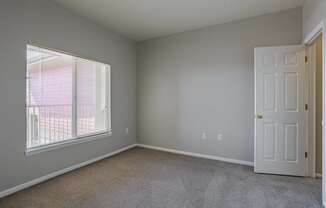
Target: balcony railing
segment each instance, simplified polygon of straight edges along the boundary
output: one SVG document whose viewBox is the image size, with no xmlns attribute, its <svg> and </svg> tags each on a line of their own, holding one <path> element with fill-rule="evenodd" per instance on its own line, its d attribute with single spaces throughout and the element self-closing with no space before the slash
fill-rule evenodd
<svg viewBox="0 0 326 208">
<path fill-rule="evenodd" d="M 29 105 L 26 110 L 28 122 L 27 123 L 27 131 L 28 135 L 27 146 L 31 148 L 42 145 L 45 145 L 71 139 L 73 137 L 72 120 L 72 105 Z M 78 133 L 86 133 L 94 130 L 95 125 L 94 112 L 94 105 L 78 105 L 77 120 L 77 124 Z"/>
</svg>

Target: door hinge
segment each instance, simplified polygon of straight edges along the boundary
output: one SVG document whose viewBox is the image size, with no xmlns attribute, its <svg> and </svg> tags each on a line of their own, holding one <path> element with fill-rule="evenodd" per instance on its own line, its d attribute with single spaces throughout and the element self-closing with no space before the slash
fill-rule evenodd
<svg viewBox="0 0 326 208">
<path fill-rule="evenodd" d="M 308 57 L 306 55 L 305 57 L 305 63 L 309 62 L 308 61 Z"/>
<path fill-rule="evenodd" d="M 308 108 L 308 104 L 305 104 L 305 109 L 307 112 Z"/>
<path fill-rule="evenodd" d="M 308 158 L 308 152 L 305 152 L 305 158 Z"/>
</svg>

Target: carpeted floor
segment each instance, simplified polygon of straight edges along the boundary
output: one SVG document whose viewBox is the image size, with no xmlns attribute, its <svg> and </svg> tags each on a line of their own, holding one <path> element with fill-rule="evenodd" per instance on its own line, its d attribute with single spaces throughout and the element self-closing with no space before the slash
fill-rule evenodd
<svg viewBox="0 0 326 208">
<path fill-rule="evenodd" d="M 260 175 L 253 173 L 253 168 L 244 166 L 215 161 L 184 156 L 139 148 L 135 148 L 115 156 L 58 177 L 0 200 L 0 208 L 135 208 L 268 208 L 306 208 L 321 207 L 321 179 L 316 179 L 268 175 Z"/>
</svg>

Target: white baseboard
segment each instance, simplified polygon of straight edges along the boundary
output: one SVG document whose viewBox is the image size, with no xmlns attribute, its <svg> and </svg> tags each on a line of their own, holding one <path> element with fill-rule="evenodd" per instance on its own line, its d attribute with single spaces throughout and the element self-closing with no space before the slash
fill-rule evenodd
<svg viewBox="0 0 326 208">
<path fill-rule="evenodd" d="M 61 170 L 57 171 L 25 183 L 8 189 L 1 192 L 0 193 L 0 198 L 2 198 L 9 195 L 19 191 L 27 188 L 45 181 L 55 177 L 66 173 L 82 167 L 93 163 L 104 159 L 109 157 L 137 146 L 137 144 L 133 144 L 133 145 L 128 146 L 117 150 L 112 152 L 93 159 L 77 164 Z"/>
<path fill-rule="evenodd" d="M 315 177 L 318 178 L 322 178 L 322 174 L 320 173 L 315 173 Z"/>
<path fill-rule="evenodd" d="M 142 144 L 137 144 L 137 146 L 150 149 L 158 150 L 172 153 L 184 155 L 191 156 L 195 157 L 208 159 L 221 161 L 231 163 L 243 165 L 250 166 L 254 166 L 254 163 L 252 162 L 240 160 L 227 158 L 210 155 L 196 153 L 183 151 L 172 149 L 165 148 L 154 146 Z"/>
</svg>

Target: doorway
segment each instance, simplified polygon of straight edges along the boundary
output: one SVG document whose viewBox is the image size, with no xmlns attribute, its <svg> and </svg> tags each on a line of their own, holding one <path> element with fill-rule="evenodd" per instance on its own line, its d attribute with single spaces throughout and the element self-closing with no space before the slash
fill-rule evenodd
<svg viewBox="0 0 326 208">
<path fill-rule="evenodd" d="M 308 168 L 309 176 L 322 178 L 322 140 L 323 134 L 322 130 L 323 110 L 323 58 L 323 45 L 322 34 L 319 34 L 306 48 L 306 66 L 307 72 L 309 76 L 309 118 L 308 127 L 309 125 L 308 142 L 309 152 L 311 156 L 309 158 L 309 166 Z"/>
<path fill-rule="evenodd" d="M 323 204 L 326 208 L 326 180 L 325 182 L 326 174 L 325 176 L 326 170 L 326 143 L 325 141 L 326 129 L 324 125 L 324 119 L 326 116 L 326 104 L 325 100 L 326 96 L 326 82 L 325 84 L 326 76 L 326 63 L 325 65 L 326 57 L 326 20 L 322 20 L 305 38 L 304 43 L 307 47 L 314 43 L 313 42 L 317 40 L 321 34 L 322 48 L 322 90 L 322 95 L 323 99 L 322 108 L 322 119 L 323 117 L 322 124 L 322 142 L 322 155 L 322 198 Z M 311 157 L 309 160 L 309 170 L 313 171 L 313 173 L 309 175 L 315 175 L 316 170 L 314 166 L 316 165 L 315 160 L 311 162 L 311 158 L 315 157 Z M 316 145 L 311 145 L 309 149 L 309 151 L 314 150 L 315 146 Z M 314 151 L 313 156 L 316 156 Z M 309 141 L 316 141 L 313 139 Z M 313 98 L 312 101 L 314 100 Z"/>
<path fill-rule="evenodd" d="M 326 20 L 324 20 L 313 29 L 306 37 L 303 43 L 305 45 L 255 48 L 254 62 L 255 70 L 255 118 L 254 171 L 257 173 L 265 173 L 281 175 L 288 175 L 312 177 L 322 177 L 322 201 L 326 208 L 326 160 L 326 146 L 325 141 L 326 129 L 324 125 L 324 118 L 326 118 L 326 72 Z"/>
</svg>

